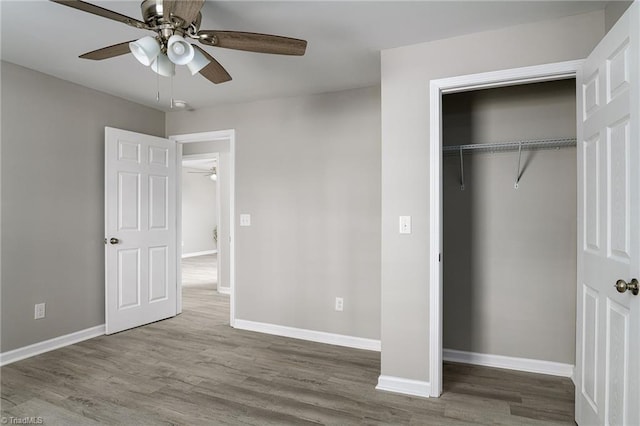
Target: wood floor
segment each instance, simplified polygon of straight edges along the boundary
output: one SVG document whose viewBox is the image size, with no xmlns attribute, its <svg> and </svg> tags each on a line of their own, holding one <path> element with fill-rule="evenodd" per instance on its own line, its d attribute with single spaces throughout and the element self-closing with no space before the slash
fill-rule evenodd
<svg viewBox="0 0 640 426">
<path fill-rule="evenodd" d="M 183 286 L 201 286 L 217 289 L 218 271 L 218 266 L 217 264 L 218 254 L 209 254 L 205 255 L 183 258 L 181 261 L 182 283 Z"/>
<path fill-rule="evenodd" d="M 228 298 L 209 288 L 195 286 L 184 290 L 184 313 L 174 318 L 114 335 L 100 337 L 9 365 L 1 369 L 2 416 L 19 418 L 40 416 L 46 425 L 85 425 L 98 424 L 143 425 L 168 424 L 195 425 L 375 424 L 394 425 L 530 425 L 573 424 L 573 385 L 568 379 L 455 364 L 444 364 L 444 394 L 439 399 L 421 399 L 381 392 L 374 390 L 380 370 L 379 353 L 289 339 L 232 329 L 228 324 Z"/>
</svg>

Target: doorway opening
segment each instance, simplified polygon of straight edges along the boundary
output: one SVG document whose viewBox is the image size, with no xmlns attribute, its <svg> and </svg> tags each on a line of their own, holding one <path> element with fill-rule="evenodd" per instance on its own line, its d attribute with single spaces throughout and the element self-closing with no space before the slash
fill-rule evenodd
<svg viewBox="0 0 640 426">
<path fill-rule="evenodd" d="M 443 389 L 442 375 L 443 363 L 443 262 L 448 261 L 443 256 L 443 219 L 444 215 L 443 210 L 443 115 L 444 95 L 475 90 L 501 87 L 516 86 L 529 83 L 548 82 L 575 78 L 582 61 L 571 61 L 560 63 L 471 75 L 431 81 L 430 88 L 430 107 L 431 111 L 430 124 L 431 133 L 430 142 L 430 166 L 431 170 L 430 207 L 432 214 L 430 222 L 431 237 L 430 248 L 430 352 L 429 370 L 431 383 L 429 395 L 439 397 Z M 513 186 L 518 183 L 517 179 L 523 177 L 521 165 L 513 164 L 513 173 L 518 175 L 505 185 L 511 185 L 512 191 L 519 191 Z M 481 362 L 479 353 L 467 351 L 466 362 Z M 512 288 L 514 292 L 518 292 L 517 281 Z M 574 281 L 573 298 L 575 303 L 575 283 Z M 458 183 L 458 191 L 461 187 L 462 178 Z M 461 157 L 464 164 L 464 153 Z"/>
<path fill-rule="evenodd" d="M 198 304 L 198 298 L 212 299 L 229 298 L 228 302 L 222 300 L 206 306 L 229 306 L 229 325 L 234 326 L 235 310 L 234 284 L 235 276 L 235 257 L 233 240 L 234 230 L 234 208 L 235 132 L 231 130 L 172 136 L 171 139 L 178 143 L 178 206 L 178 244 L 181 254 L 178 260 L 179 268 L 177 277 L 181 283 L 178 302 L 178 312 L 182 312 L 183 291 L 190 291 L 188 300 L 184 297 L 185 303 Z"/>
<path fill-rule="evenodd" d="M 227 184 L 226 178 L 221 182 L 220 176 L 219 153 L 199 154 L 183 154 L 182 159 L 181 184 L 182 195 L 181 212 L 181 225 L 182 233 L 181 248 L 182 254 L 181 259 L 182 287 L 196 287 L 204 290 L 227 293 L 228 285 L 221 285 L 220 272 L 218 265 L 218 235 L 220 227 L 220 212 L 229 206 L 221 206 L 221 185 Z"/>
</svg>

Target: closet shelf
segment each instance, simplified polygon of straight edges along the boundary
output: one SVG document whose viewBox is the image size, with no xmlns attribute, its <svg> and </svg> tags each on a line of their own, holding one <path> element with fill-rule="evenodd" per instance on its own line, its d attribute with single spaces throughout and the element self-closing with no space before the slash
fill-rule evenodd
<svg viewBox="0 0 640 426">
<path fill-rule="evenodd" d="M 531 150 L 554 149 L 576 146 L 576 138 L 563 138 L 561 139 L 527 140 L 519 141 L 496 143 L 487 143 L 460 145 L 451 145 L 442 147 L 443 155 L 460 155 L 460 153 L 472 153 L 512 151 L 523 150 Z"/>
<path fill-rule="evenodd" d="M 463 154 L 477 152 L 489 152 L 518 151 L 518 158 L 515 177 L 514 188 L 518 189 L 523 170 L 521 168 L 522 150 L 532 150 L 555 149 L 576 146 L 576 138 L 563 138 L 561 139 L 529 140 L 499 143 L 491 143 L 445 146 L 442 147 L 443 155 L 458 155 L 460 159 L 460 189 L 465 190 L 464 165 Z"/>
</svg>

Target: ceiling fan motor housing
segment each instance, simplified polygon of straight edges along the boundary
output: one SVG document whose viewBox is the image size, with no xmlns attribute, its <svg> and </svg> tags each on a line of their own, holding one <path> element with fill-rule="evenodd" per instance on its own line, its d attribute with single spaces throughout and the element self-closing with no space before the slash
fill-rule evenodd
<svg viewBox="0 0 640 426">
<path fill-rule="evenodd" d="M 148 24 L 153 25 L 159 24 L 163 19 L 163 0 L 144 0 L 141 4 L 141 8 L 143 20 Z"/>
<path fill-rule="evenodd" d="M 144 0 L 141 4 L 141 11 L 143 19 L 148 25 L 162 28 L 168 24 L 170 25 L 172 30 L 177 30 L 181 32 L 189 29 L 193 26 L 193 34 L 195 34 L 199 29 L 202 17 L 200 12 L 198 13 L 196 19 L 192 22 L 185 22 L 183 18 L 179 16 L 172 16 L 172 19 L 168 19 L 164 17 L 163 0 Z"/>
</svg>

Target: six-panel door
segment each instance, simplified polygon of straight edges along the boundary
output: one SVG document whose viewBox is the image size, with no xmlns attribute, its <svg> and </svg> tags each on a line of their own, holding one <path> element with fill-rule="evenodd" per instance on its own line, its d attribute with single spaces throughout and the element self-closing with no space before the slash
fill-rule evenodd
<svg viewBox="0 0 640 426">
<path fill-rule="evenodd" d="M 576 372 L 576 421 L 581 425 L 640 425 L 638 386 L 640 381 L 640 298 L 629 291 L 619 294 L 614 285 L 619 278 L 628 281 L 640 277 L 640 116 L 639 61 L 640 53 L 640 17 L 639 4 L 635 2 L 587 58 L 577 82 L 578 102 L 578 274 Z"/>
<path fill-rule="evenodd" d="M 106 330 L 108 334 L 139 326 L 176 315 L 176 221 L 175 217 L 176 171 L 176 147 L 174 142 L 160 138 L 112 128 L 105 128 L 106 175 L 105 193 L 106 227 Z"/>
</svg>

